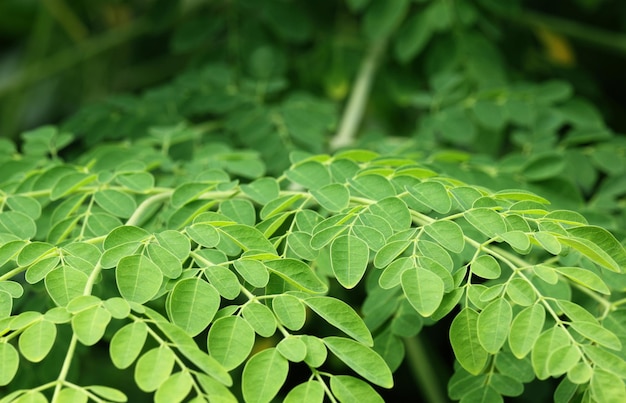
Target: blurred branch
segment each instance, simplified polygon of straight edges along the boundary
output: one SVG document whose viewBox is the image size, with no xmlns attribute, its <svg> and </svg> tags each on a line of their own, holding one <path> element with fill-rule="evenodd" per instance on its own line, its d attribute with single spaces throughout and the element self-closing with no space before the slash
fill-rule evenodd
<svg viewBox="0 0 626 403">
<path fill-rule="evenodd" d="M 498 15 L 518 24 L 534 27 L 548 28 L 552 31 L 569 37 L 598 47 L 622 55 L 626 55 L 626 35 L 601 29 L 575 21 L 530 11 L 517 11 L 513 13 L 499 9 L 491 9 L 498 14 Z"/>
<path fill-rule="evenodd" d="M 413 373 L 414 378 L 419 386 L 420 391 L 428 403 L 443 403 L 448 402 L 447 395 L 440 387 L 440 381 L 437 377 L 436 373 L 421 340 L 420 335 L 413 337 L 404 339 L 408 363 Z"/>
<path fill-rule="evenodd" d="M 44 0 L 43 3 L 50 14 L 56 19 L 60 26 L 64 29 L 74 42 L 79 42 L 88 36 L 88 31 L 84 25 L 64 0 Z"/>
</svg>

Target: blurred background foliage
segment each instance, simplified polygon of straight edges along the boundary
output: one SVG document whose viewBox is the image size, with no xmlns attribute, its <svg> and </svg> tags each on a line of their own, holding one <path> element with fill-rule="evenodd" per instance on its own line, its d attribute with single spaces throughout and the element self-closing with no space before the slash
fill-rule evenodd
<svg viewBox="0 0 626 403">
<path fill-rule="evenodd" d="M 65 159 L 85 158 L 93 144 L 141 138 L 148 142 L 166 142 L 171 155 L 188 161 L 190 153 L 203 153 L 224 161 L 228 169 L 246 179 L 262 174 L 279 175 L 289 164 L 289 152 L 322 153 L 347 145 L 417 158 L 458 179 L 494 189 L 527 188 L 553 201 L 553 207 L 578 210 L 592 222 L 614 231 L 620 240 L 626 239 L 626 81 L 623 76 L 626 59 L 626 2 L 615 0 L 573 0 L 565 3 L 534 0 L 322 0 L 313 2 L 280 0 L 0 0 L 0 137 L 17 141 L 18 147 L 27 154 L 50 149 L 58 150 Z M 526 390 L 534 401 L 551 400 L 552 387 L 539 383 Z M 430 331 L 441 344 L 441 351 L 449 351 L 446 323 Z M 0 156 L 0 174 L 7 174 L 18 157 L 7 154 Z M 411 385 L 410 371 L 397 371 L 397 384 Z M 452 371 L 444 365 L 436 371 L 444 383 Z M 427 352 L 407 351 L 419 357 Z M 232 153 L 237 149 L 253 152 Z"/>
</svg>

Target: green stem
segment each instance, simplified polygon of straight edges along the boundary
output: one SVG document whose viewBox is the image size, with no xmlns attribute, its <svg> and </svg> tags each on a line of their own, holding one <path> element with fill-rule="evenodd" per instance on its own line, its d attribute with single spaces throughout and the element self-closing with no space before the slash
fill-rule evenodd
<svg viewBox="0 0 626 403">
<path fill-rule="evenodd" d="M 437 379 L 433 370 L 433 366 L 429 359 L 419 335 L 411 338 L 405 338 L 404 342 L 407 354 L 408 362 L 423 395 L 428 403 L 445 403 L 449 401 L 446 396 L 439 387 L 439 380 Z"/>
<path fill-rule="evenodd" d="M 148 198 L 141 203 L 130 218 L 127 220 L 126 225 L 136 225 L 140 223 L 145 214 L 153 204 L 158 203 L 165 199 L 169 198 L 172 194 L 174 190 L 168 190 L 161 193 L 156 194 Z"/>
<path fill-rule="evenodd" d="M 362 63 L 347 104 L 341 119 L 338 133 L 331 139 L 330 144 L 331 150 L 335 150 L 353 144 L 358 127 L 362 119 L 369 95 L 370 90 L 379 62 L 381 56 L 386 46 L 386 38 L 373 43 Z"/>
</svg>

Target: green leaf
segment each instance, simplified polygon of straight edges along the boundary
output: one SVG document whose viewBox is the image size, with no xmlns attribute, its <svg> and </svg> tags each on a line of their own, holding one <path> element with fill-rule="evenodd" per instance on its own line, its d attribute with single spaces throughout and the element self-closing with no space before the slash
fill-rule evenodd
<svg viewBox="0 0 626 403">
<path fill-rule="evenodd" d="M 556 267 L 553 269 L 573 281 L 590 289 L 606 295 L 610 295 L 610 290 L 604 281 L 596 274 L 589 270 L 576 267 Z"/>
<path fill-rule="evenodd" d="M 603 369 L 621 377 L 626 373 L 626 362 L 622 357 L 610 352 L 599 346 L 585 344 L 582 347 L 585 354 L 594 364 Z"/>
<path fill-rule="evenodd" d="M 252 302 L 245 305 L 242 310 L 243 317 L 252 327 L 255 331 L 257 333 L 263 337 L 271 337 L 276 331 L 277 326 L 275 317 L 271 310 L 265 304 Z"/>
<path fill-rule="evenodd" d="M 426 13 L 413 13 L 401 27 L 395 39 L 394 53 L 397 60 L 402 63 L 406 63 L 415 58 L 426 45 L 430 39 L 433 31 L 430 22 L 430 16 Z"/>
<path fill-rule="evenodd" d="M 401 278 L 401 284 L 404 293 L 410 303 L 420 315 L 427 317 L 432 315 L 442 302 L 444 293 L 444 283 L 439 276 L 429 270 L 419 267 L 403 271 Z"/>
<path fill-rule="evenodd" d="M 449 333 L 450 337 L 450 341 L 455 355 L 462 367 L 473 375 L 478 375 L 486 364 L 488 357 L 488 352 L 483 348 L 478 336 L 478 320 L 479 314 L 473 309 L 466 307 L 456 316 L 451 325 Z"/>
<path fill-rule="evenodd" d="M 313 260 L 317 257 L 319 253 L 311 247 L 311 239 L 312 237 L 309 233 L 298 231 L 294 232 L 290 232 L 287 237 L 287 243 L 289 247 L 297 256 L 301 258 L 309 261 Z"/>
<path fill-rule="evenodd" d="M 479 255 L 475 260 L 470 263 L 470 268 L 473 274 L 486 279 L 495 279 L 500 277 L 501 273 L 501 268 L 497 260 L 493 256 L 489 255 Z"/>
<path fill-rule="evenodd" d="M 400 255 L 408 248 L 411 243 L 411 241 L 399 240 L 397 241 L 393 241 L 388 243 L 382 248 L 377 252 L 374 258 L 374 263 L 375 267 L 380 268 L 386 267 L 390 264 Z"/>
<path fill-rule="evenodd" d="M 486 306 L 479 314 L 477 324 L 478 334 L 478 338 L 481 344 L 486 351 L 492 354 L 496 354 L 501 348 L 506 340 L 509 333 L 512 317 L 512 310 L 510 305 L 505 298 L 498 298 Z"/>
<path fill-rule="evenodd" d="M 603 250 L 593 242 L 583 238 L 570 238 L 559 236 L 558 239 L 561 244 L 569 246 L 588 258 L 595 263 L 607 269 L 618 273 L 622 271 L 618 264 L 607 252 Z"/>
<path fill-rule="evenodd" d="M 293 195 L 288 195 L 282 196 L 272 200 L 264 205 L 259 214 L 262 220 L 268 219 L 285 211 L 286 210 L 302 201 L 303 195 L 301 194 L 295 194 Z"/>
<path fill-rule="evenodd" d="M 133 172 L 135 173 L 122 174 L 116 175 L 116 181 L 121 185 L 130 190 L 138 192 L 145 192 L 154 187 L 154 177 L 150 173 L 146 172 Z"/>
<path fill-rule="evenodd" d="M 339 212 L 348 207 L 350 199 L 350 194 L 347 188 L 343 185 L 334 183 L 322 187 L 316 190 L 311 191 L 311 193 L 321 207 L 331 212 Z"/>
<path fill-rule="evenodd" d="M 329 323 L 345 333 L 359 342 L 369 346 L 373 346 L 373 340 L 370 332 L 363 321 L 351 306 L 340 300 L 332 297 L 324 296 L 312 297 L 304 299 L 304 303 L 309 306 L 312 310 Z"/>
<path fill-rule="evenodd" d="M 191 391 L 194 381 L 189 371 L 184 370 L 173 374 L 160 385 L 157 390 L 154 397 L 155 403 L 178 403 L 183 401 Z"/>
<path fill-rule="evenodd" d="M 241 288 L 237 275 L 229 269 L 222 266 L 213 266 L 205 268 L 204 275 L 220 294 L 223 297 L 230 300 L 235 299 L 240 294 Z"/>
<path fill-rule="evenodd" d="M 117 190 L 111 189 L 103 189 L 105 190 L 100 190 L 94 193 L 94 201 L 103 209 L 114 216 L 122 218 L 130 218 L 137 208 L 137 205 L 134 198 L 127 194 Z"/>
<path fill-rule="evenodd" d="M 370 174 L 359 176 L 356 178 L 348 178 L 348 183 L 350 187 L 350 193 L 356 196 L 362 196 L 372 200 L 379 201 L 392 196 L 395 196 L 396 192 L 392 184 L 384 177 L 380 175 Z"/>
<path fill-rule="evenodd" d="M 524 232 L 517 230 L 501 233 L 500 236 L 501 238 L 512 247 L 518 251 L 525 252 L 529 251 L 530 247 L 530 240 L 528 236 Z"/>
<path fill-rule="evenodd" d="M 91 346 L 98 342 L 102 338 L 111 319 L 111 314 L 105 309 L 99 306 L 94 306 L 76 314 L 71 320 L 72 329 L 80 342 L 87 346 Z"/>
<path fill-rule="evenodd" d="M 275 260 L 270 260 L 265 262 L 266 267 L 274 274 L 276 274 L 287 282 L 305 291 L 316 293 L 325 293 L 327 290 L 327 286 L 322 282 L 308 265 L 301 261 L 293 259 L 279 259 Z"/>
<path fill-rule="evenodd" d="M 595 226 L 582 226 L 568 229 L 568 232 L 573 236 L 591 241 L 614 259 L 618 266 L 622 268 L 622 272 L 626 266 L 626 248 L 609 232 L 603 228 Z"/>
<path fill-rule="evenodd" d="M 374 351 L 358 342 L 346 338 L 336 337 L 326 337 L 323 340 L 327 347 L 342 361 L 360 375 L 372 383 L 385 388 L 391 388 L 393 384 L 392 374 L 384 360 Z"/>
<path fill-rule="evenodd" d="M 17 351 L 13 345 L 8 343 L 0 343 L 0 386 L 4 386 L 9 384 L 13 379 L 17 372 L 19 367 L 19 355 Z"/>
<path fill-rule="evenodd" d="M 25 240 L 33 238 L 37 231 L 36 225 L 33 219 L 27 215 L 23 213 L 15 211 L 3 211 L 0 215 L 0 233 L 12 234 L 20 239 Z"/>
<path fill-rule="evenodd" d="M 178 231 L 174 230 L 166 230 L 155 234 L 155 237 L 159 244 L 161 246 L 167 250 L 177 258 L 182 261 L 186 259 L 189 255 L 190 249 L 191 247 L 189 239 Z"/>
<path fill-rule="evenodd" d="M 531 360 L 533 368 L 539 380 L 547 379 L 550 375 L 547 364 L 550 356 L 554 350 L 563 346 L 569 345 L 571 342 L 566 330 L 559 326 L 554 326 L 543 332 L 537 339 L 533 347 L 531 355 Z"/>
<path fill-rule="evenodd" d="M 282 294 L 273 298 L 272 303 L 272 309 L 279 322 L 288 329 L 294 331 L 299 330 L 303 327 L 306 320 L 306 308 L 298 298 L 288 294 Z"/>
<path fill-rule="evenodd" d="M 278 198 L 280 189 L 277 181 L 273 178 L 259 178 L 248 184 L 242 184 L 240 187 L 242 192 L 256 202 L 260 204 L 266 204 L 272 200 Z"/>
<path fill-rule="evenodd" d="M 42 208 L 40 204 L 37 200 L 33 198 L 28 196 L 16 195 L 11 195 L 6 199 L 6 203 L 11 210 L 20 212 L 25 214 L 35 220 L 40 217 Z"/>
<path fill-rule="evenodd" d="M 547 372 L 553 376 L 559 376 L 566 373 L 580 361 L 582 357 L 579 349 L 573 345 L 566 345 L 556 349 L 551 353 L 547 363 Z"/>
<path fill-rule="evenodd" d="M 120 226 L 109 233 L 104 240 L 103 246 L 105 250 L 128 243 L 139 243 L 150 237 L 150 233 L 142 228 L 134 226 Z"/>
<path fill-rule="evenodd" d="M 561 251 L 561 245 L 557 237 L 550 233 L 542 231 L 532 233 L 536 241 L 548 252 L 554 255 L 558 255 Z"/>
<path fill-rule="evenodd" d="M 449 194 L 444 185 L 438 182 L 430 181 L 422 182 L 412 187 L 407 187 L 407 190 L 414 199 L 428 208 L 433 210 L 441 214 L 445 214 L 449 212 L 451 208 L 451 199 Z"/>
<path fill-rule="evenodd" d="M 66 388 L 61 390 L 57 397 L 59 401 L 70 403 L 87 403 L 88 399 L 88 396 L 84 390 L 71 388 Z"/>
<path fill-rule="evenodd" d="M 513 353 L 518 359 L 522 359 L 531 351 L 543 329 L 546 314 L 544 307 L 540 304 L 535 304 L 521 310 L 512 321 L 509 334 L 509 345 Z"/>
<path fill-rule="evenodd" d="M 569 325 L 578 333 L 592 341 L 608 348 L 618 351 L 622 349 L 622 345 L 618 337 L 612 332 L 597 324 L 589 322 L 582 322 L 573 321 Z"/>
<path fill-rule="evenodd" d="M 621 402 L 626 401 L 626 389 L 622 377 L 599 369 L 596 369 L 593 374 L 591 379 L 590 386 L 591 395 L 593 396 L 594 401 L 601 402 Z"/>
<path fill-rule="evenodd" d="M 77 172 L 73 172 L 63 176 L 56 182 L 51 191 L 50 195 L 50 199 L 54 201 L 72 193 L 72 192 L 97 180 L 97 175 Z"/>
<path fill-rule="evenodd" d="M 298 337 L 292 337 L 287 337 L 281 340 L 276 347 L 279 352 L 287 359 L 292 362 L 302 362 L 306 356 L 307 352 L 306 344 Z"/>
<path fill-rule="evenodd" d="M 63 266 L 53 270 L 45 276 L 45 287 L 55 304 L 59 306 L 65 306 L 74 298 L 83 294 L 86 285 L 89 277 L 84 273 L 71 267 Z"/>
<path fill-rule="evenodd" d="M 507 228 L 506 223 L 500 214 L 499 214 L 493 210 L 486 208 L 474 208 L 476 209 L 469 210 L 464 213 L 464 216 L 469 223 L 481 232 L 489 237 L 494 237 L 507 232 Z"/>
<path fill-rule="evenodd" d="M 351 229 L 353 234 L 365 242 L 370 249 L 374 251 L 378 251 L 385 245 L 386 241 L 384 234 L 382 232 L 375 228 L 363 225 L 354 225 Z"/>
<path fill-rule="evenodd" d="M 173 279 L 178 278 L 182 272 L 182 264 L 180 260 L 165 248 L 158 244 L 152 243 L 146 247 L 148 257 L 160 270 L 163 276 Z"/>
<path fill-rule="evenodd" d="M 159 291 L 163 277 L 158 267 L 149 259 L 141 255 L 133 255 L 122 258 L 119 262 L 116 271 L 116 280 L 121 296 L 131 302 L 142 304 L 147 302 L 153 298 Z"/>
<path fill-rule="evenodd" d="M 346 375 L 340 375 L 338 376 L 332 376 L 330 380 L 330 385 L 333 395 L 342 403 L 357 402 L 380 403 L 385 402 L 371 385 L 357 378 Z"/>
<path fill-rule="evenodd" d="M 447 249 L 454 253 L 461 253 L 463 250 L 465 245 L 465 241 L 463 232 L 459 225 L 452 221 L 436 221 L 423 227 L 425 232 L 438 243 Z"/>
<path fill-rule="evenodd" d="M 129 367 L 137 358 L 142 350 L 148 334 L 148 328 L 145 322 L 137 321 L 128 324 L 119 329 L 112 337 L 109 347 L 109 354 L 114 365 L 119 369 L 124 369 Z"/>
<path fill-rule="evenodd" d="M 235 261 L 233 265 L 236 270 L 243 278 L 246 281 L 255 287 L 259 288 L 264 287 L 267 285 L 269 278 L 269 274 L 267 269 L 263 263 L 257 260 L 244 259 L 240 259 Z"/>
<path fill-rule="evenodd" d="M 221 202 L 219 208 L 219 212 L 232 219 L 237 223 L 245 225 L 252 226 L 256 223 L 256 212 L 251 202 L 243 199 L 229 199 Z"/>
<path fill-rule="evenodd" d="M 242 389 L 244 400 L 248 403 L 269 403 L 275 397 L 286 380 L 289 368 L 288 361 L 274 348 L 269 348 L 254 355 L 245 365 L 242 376 Z"/>
<path fill-rule="evenodd" d="M 287 395 L 283 403 L 323 403 L 325 394 L 323 386 L 319 382 L 314 380 L 310 380 L 310 381 L 300 384 L 293 388 Z"/>
<path fill-rule="evenodd" d="M 209 353 L 225 368 L 230 371 L 244 362 L 252 350 L 255 339 L 255 333 L 252 327 L 243 318 L 236 316 L 228 316 L 216 320 L 212 325 L 208 334 L 207 344 Z"/>
<path fill-rule="evenodd" d="M 276 254 L 276 251 L 272 243 L 267 240 L 265 236 L 258 230 L 256 228 L 244 225 L 234 224 L 236 225 L 230 225 L 217 228 L 223 237 L 224 236 L 239 246 L 245 251 L 253 250 Z"/>
<path fill-rule="evenodd" d="M 365 273 L 369 258 L 369 249 L 366 243 L 362 240 L 352 235 L 343 235 L 334 239 L 331 245 L 330 250 L 331 267 L 335 276 L 340 284 L 345 288 L 350 289 L 354 287 L 358 284 Z"/>
<path fill-rule="evenodd" d="M 171 200 L 172 206 L 175 208 L 179 208 L 197 199 L 205 193 L 211 190 L 215 187 L 215 184 L 209 183 L 183 183 L 175 189 L 172 195 Z"/>
<path fill-rule="evenodd" d="M 185 231 L 193 241 L 202 246 L 208 248 L 212 248 L 219 244 L 220 237 L 219 233 L 215 227 L 207 223 L 197 223 L 187 227 L 186 226 Z"/>
<path fill-rule="evenodd" d="M 58 266 L 60 259 L 58 256 L 53 256 L 46 258 L 42 259 L 30 266 L 26 272 L 25 278 L 28 283 L 33 284 L 37 283 L 42 280 L 45 276 Z"/>
<path fill-rule="evenodd" d="M 369 206 L 369 211 L 373 214 L 382 218 L 396 231 L 402 231 L 411 227 L 411 215 L 407 206 L 402 200 L 396 197 L 390 197 L 381 200 L 376 203 Z"/>
<path fill-rule="evenodd" d="M 220 305 L 220 296 L 213 286 L 197 277 L 183 279 L 177 282 L 170 294 L 168 299 L 169 313 L 173 323 L 185 330 L 190 336 L 195 336 L 204 330 L 211 322 Z"/>
<path fill-rule="evenodd" d="M 142 391 L 149 392 L 155 391 L 169 378 L 174 366 L 176 356 L 169 347 L 161 346 L 152 349 L 143 354 L 139 359 L 135 367 L 134 378 L 137 385 Z"/>
<path fill-rule="evenodd" d="M 330 173 L 326 167 L 317 161 L 308 161 L 295 165 L 285 172 L 286 177 L 293 182 L 298 184 L 308 189 L 313 190 L 319 189 L 331 183 Z"/>
<path fill-rule="evenodd" d="M 530 157 L 522 169 L 522 172 L 527 179 L 531 181 L 538 181 L 548 179 L 559 175 L 565 167 L 565 161 L 562 154 L 558 152 L 545 152 L 547 153 L 537 154 Z"/>
<path fill-rule="evenodd" d="M 522 306 L 528 306 L 532 305 L 535 301 L 537 297 L 533 288 L 525 279 L 519 278 L 515 278 L 510 280 L 506 288 L 506 292 L 509 297 L 513 302 Z"/>
<path fill-rule="evenodd" d="M 45 358 L 53 347 L 56 338 L 57 332 L 55 324 L 46 320 L 41 320 L 29 326 L 19 337 L 19 347 L 20 351 L 25 358 L 32 362 L 39 362 Z"/>
<path fill-rule="evenodd" d="M 368 8 L 364 17 L 363 26 L 364 33 L 369 40 L 374 41 L 380 41 L 387 37 L 393 32 L 404 16 L 409 6 L 409 0 L 401 0 L 390 2 L 383 0 L 372 0 L 373 2 Z"/>
</svg>

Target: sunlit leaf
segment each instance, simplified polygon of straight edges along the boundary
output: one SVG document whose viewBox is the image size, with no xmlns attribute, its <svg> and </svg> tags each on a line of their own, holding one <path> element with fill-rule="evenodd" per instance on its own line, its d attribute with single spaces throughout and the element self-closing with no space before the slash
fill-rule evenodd
<svg viewBox="0 0 626 403">
<path fill-rule="evenodd" d="M 360 375 L 369 381 L 384 388 L 391 388 L 393 385 L 393 380 L 391 372 L 382 358 L 372 350 L 358 342 L 349 339 L 338 337 L 327 337 L 323 339 L 327 347 L 342 361 Z"/>
<path fill-rule="evenodd" d="M 287 360 L 274 348 L 269 348 L 258 353 L 248 360 L 244 368 L 242 376 L 242 390 L 245 401 L 251 403 L 269 403 L 276 395 L 286 380 L 289 368 Z"/>
</svg>

